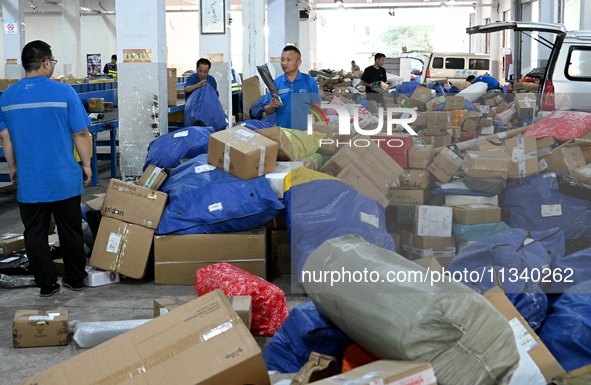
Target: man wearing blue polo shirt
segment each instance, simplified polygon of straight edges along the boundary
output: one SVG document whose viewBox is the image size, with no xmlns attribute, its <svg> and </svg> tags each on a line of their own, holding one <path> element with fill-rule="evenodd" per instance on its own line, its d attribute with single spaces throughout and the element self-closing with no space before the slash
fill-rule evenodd
<svg viewBox="0 0 591 385">
<path fill-rule="evenodd" d="M 52 213 L 59 230 L 59 237 L 66 275 L 61 282 L 64 286 L 77 291 L 83 289 L 83 280 L 86 276 L 82 226 L 81 195 L 84 191 L 83 184 L 90 183 L 92 172 L 90 166 L 91 143 L 88 128 L 91 123 L 78 94 L 71 86 L 50 79 L 54 71 L 56 63 L 49 44 L 38 40 L 28 43 L 22 50 L 22 64 L 26 72 L 26 77 L 10 87 L 0 96 L 0 135 L 12 182 L 17 184 L 17 198 L 24 227 L 25 246 L 36 284 L 40 289 L 40 296 L 45 297 L 51 296 L 60 290 L 48 243 L 47 233 Z M 81 167 L 74 157 L 74 145 L 81 157 Z"/>
<path fill-rule="evenodd" d="M 184 90 L 185 94 L 185 99 L 188 100 L 190 95 L 197 89 L 203 87 L 208 84 L 212 86 L 216 93 L 219 98 L 219 93 L 217 89 L 217 83 L 215 79 L 209 73 L 211 67 L 211 63 L 208 59 L 202 58 L 197 61 L 196 68 L 196 73 L 189 76 L 186 81 Z"/>
<path fill-rule="evenodd" d="M 264 102 L 265 106 L 264 108 L 267 116 L 277 112 L 277 126 L 301 130 L 307 130 L 307 112 L 305 103 L 310 103 L 314 104 L 322 102 L 316 80 L 309 75 L 301 73 L 298 69 L 302 62 L 300 50 L 293 46 L 286 46 L 283 50 L 281 56 L 281 67 L 285 74 L 274 80 L 279 93 L 283 105 L 269 93 L 266 97 Z"/>
<path fill-rule="evenodd" d="M 472 84 L 476 83 L 477 82 L 483 82 L 487 84 L 487 90 L 496 89 L 500 89 L 500 83 L 494 77 L 487 75 L 483 75 L 476 77 L 473 75 L 471 75 L 466 78 L 466 81 Z"/>
</svg>

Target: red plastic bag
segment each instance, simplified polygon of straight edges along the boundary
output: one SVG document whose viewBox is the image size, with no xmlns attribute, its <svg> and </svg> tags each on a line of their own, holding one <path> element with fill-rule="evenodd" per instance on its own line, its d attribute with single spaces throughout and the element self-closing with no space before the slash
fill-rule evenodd
<svg viewBox="0 0 591 385">
<path fill-rule="evenodd" d="M 554 111 L 547 117 L 533 125 L 523 136 L 535 136 L 537 140 L 547 137 L 552 137 L 557 140 L 562 141 L 568 141 L 572 139 L 578 138 L 591 131 L 591 114 L 577 111 Z"/>
<path fill-rule="evenodd" d="M 350 371 L 356 368 L 370 363 L 380 359 L 359 345 L 353 344 L 346 348 L 343 356 L 342 365 L 342 373 Z"/>
<path fill-rule="evenodd" d="M 227 263 L 218 263 L 199 269 L 196 273 L 196 280 L 195 289 L 199 296 L 203 295 L 217 289 L 221 289 L 226 296 L 252 296 L 252 321 L 250 330 L 253 335 L 264 336 L 272 336 L 282 325 L 289 314 L 284 294 L 281 289 L 265 280 Z"/>
</svg>

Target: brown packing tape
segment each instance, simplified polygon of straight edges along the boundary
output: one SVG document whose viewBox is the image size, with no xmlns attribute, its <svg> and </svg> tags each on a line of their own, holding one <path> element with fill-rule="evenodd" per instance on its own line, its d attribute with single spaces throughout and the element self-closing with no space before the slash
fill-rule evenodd
<svg viewBox="0 0 591 385">
<path fill-rule="evenodd" d="M 143 359 L 143 361 L 138 361 L 100 380 L 94 382 L 88 385 L 116 385 L 142 375 L 166 361 L 187 350 L 197 344 L 208 340 L 233 328 L 235 323 L 240 319 L 236 316 L 233 316 L 231 321 L 227 322 L 212 329 L 203 329 L 199 330 Z"/>
</svg>

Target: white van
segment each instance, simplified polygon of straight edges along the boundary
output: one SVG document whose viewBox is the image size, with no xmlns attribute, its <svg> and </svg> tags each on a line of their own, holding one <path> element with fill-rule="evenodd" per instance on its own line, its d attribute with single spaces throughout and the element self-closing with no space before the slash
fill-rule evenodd
<svg viewBox="0 0 591 385">
<path fill-rule="evenodd" d="M 426 59 L 426 63 L 422 78 L 424 83 L 428 83 L 440 80 L 447 80 L 464 82 L 467 77 L 471 75 L 477 77 L 481 75 L 490 74 L 490 55 L 486 54 L 466 53 L 442 53 L 436 52 L 430 54 Z"/>
</svg>

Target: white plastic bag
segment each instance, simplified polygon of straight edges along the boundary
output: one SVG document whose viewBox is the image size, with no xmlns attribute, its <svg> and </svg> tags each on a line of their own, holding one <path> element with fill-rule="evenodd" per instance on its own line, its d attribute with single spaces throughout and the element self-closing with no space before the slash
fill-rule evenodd
<svg viewBox="0 0 591 385">
<path fill-rule="evenodd" d="M 79 346 L 83 348 L 91 348 L 96 346 L 147 322 L 151 319 L 143 319 L 141 320 L 115 321 L 99 322 L 83 322 L 75 320 L 69 323 L 69 329 L 74 331 L 74 339 Z"/>
</svg>

